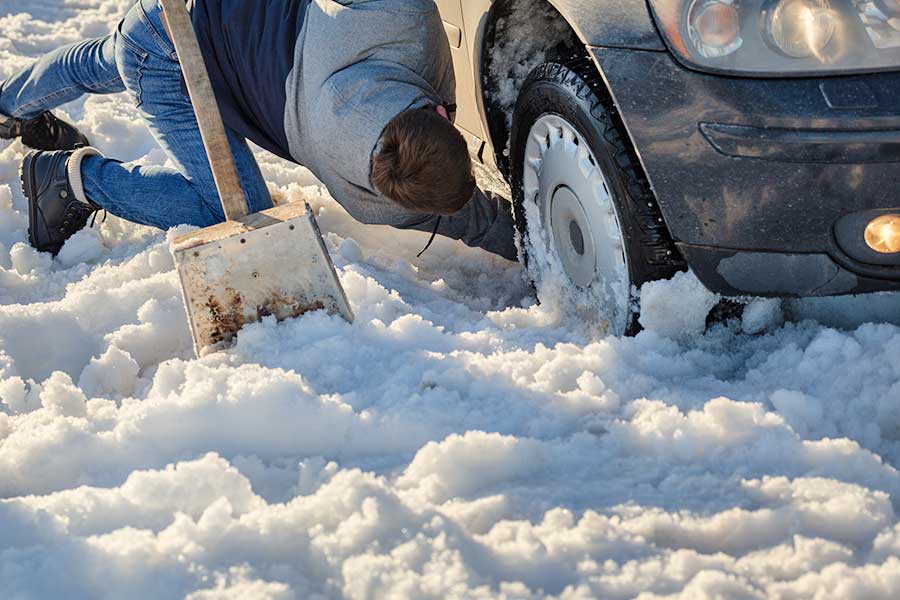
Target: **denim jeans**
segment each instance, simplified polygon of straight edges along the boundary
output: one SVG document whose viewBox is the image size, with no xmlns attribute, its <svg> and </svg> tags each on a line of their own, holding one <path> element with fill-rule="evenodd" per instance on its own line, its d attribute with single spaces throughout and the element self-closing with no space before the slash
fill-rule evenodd
<svg viewBox="0 0 900 600">
<path fill-rule="evenodd" d="M 167 153 L 175 168 L 153 167 L 122 163 L 114 159 L 94 156 L 86 158 L 81 165 L 85 194 L 90 200 L 115 215 L 130 221 L 166 229 L 183 223 L 203 227 L 223 221 L 224 216 L 192 106 L 185 90 L 175 50 L 163 27 L 161 10 L 156 0 L 138 0 L 112 35 L 63 47 L 41 58 L 35 63 L 10 77 L 0 88 L 0 113 L 19 118 L 28 118 L 88 94 L 105 94 L 127 91 L 148 123 L 158 143 Z M 229 140 L 251 213 L 271 207 L 271 200 L 259 168 L 246 140 L 229 130 Z"/>
</svg>

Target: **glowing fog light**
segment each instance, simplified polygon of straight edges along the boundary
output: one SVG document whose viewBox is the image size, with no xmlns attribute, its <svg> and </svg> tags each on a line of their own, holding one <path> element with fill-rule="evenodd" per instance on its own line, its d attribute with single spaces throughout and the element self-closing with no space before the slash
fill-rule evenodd
<svg viewBox="0 0 900 600">
<path fill-rule="evenodd" d="M 872 220 L 865 229 L 865 239 L 868 246 L 873 250 L 879 253 L 886 254 L 900 253 L 900 215 L 894 214 L 890 214 L 880 216 Z"/>
<path fill-rule="evenodd" d="M 705 57 L 722 57 L 735 51 L 742 46 L 742 40 L 740 36 L 740 20 L 737 10 L 730 1 L 722 0 L 716 0 L 708 1 L 700 0 L 691 7 L 688 20 L 688 26 L 689 34 L 698 52 Z"/>
<path fill-rule="evenodd" d="M 776 47 L 786 55 L 795 58 L 805 58 L 811 56 L 819 56 L 832 39 L 838 26 L 840 17 L 836 11 L 831 10 L 826 0 L 781 0 L 769 14 L 768 24 L 769 34 Z"/>
</svg>

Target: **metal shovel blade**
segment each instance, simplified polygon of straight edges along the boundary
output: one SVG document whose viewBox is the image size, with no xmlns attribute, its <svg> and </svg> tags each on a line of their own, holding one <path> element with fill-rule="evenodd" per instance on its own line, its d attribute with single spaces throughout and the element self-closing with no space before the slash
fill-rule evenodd
<svg viewBox="0 0 900 600">
<path fill-rule="evenodd" d="M 174 253 L 191 327 L 195 350 L 198 356 L 223 347 L 231 341 L 242 327 L 268 316 L 281 320 L 297 317 L 314 310 L 323 310 L 339 315 L 352 322 L 354 317 L 311 210 L 305 203 L 296 203 L 278 207 L 184 235 L 174 241 Z"/>
</svg>

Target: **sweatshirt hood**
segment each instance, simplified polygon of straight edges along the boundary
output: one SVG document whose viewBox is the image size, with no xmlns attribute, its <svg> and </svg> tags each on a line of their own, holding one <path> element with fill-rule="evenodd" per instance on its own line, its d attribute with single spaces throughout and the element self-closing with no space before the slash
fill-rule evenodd
<svg viewBox="0 0 900 600">
<path fill-rule="evenodd" d="M 289 101 L 285 113 L 285 125 L 291 156 L 299 163 L 309 168 L 343 207 L 360 222 L 377 222 L 404 210 L 375 190 L 371 180 L 372 157 L 389 122 L 405 110 L 432 104 L 455 104 L 455 81 L 450 50 L 435 0 L 312 0 L 295 51 L 294 67 L 286 83 Z"/>
<path fill-rule="evenodd" d="M 380 67 L 372 64 L 365 66 L 368 76 L 347 81 L 336 81 L 327 96 L 333 98 L 331 110 L 323 110 L 318 116 L 316 127 L 318 136 L 316 140 L 321 152 L 337 174 L 354 185 L 377 193 L 371 182 L 372 159 L 387 126 L 394 118 L 407 110 L 419 108 L 442 102 L 427 86 L 426 82 L 414 81 L 414 73 L 405 72 L 394 65 Z"/>
</svg>

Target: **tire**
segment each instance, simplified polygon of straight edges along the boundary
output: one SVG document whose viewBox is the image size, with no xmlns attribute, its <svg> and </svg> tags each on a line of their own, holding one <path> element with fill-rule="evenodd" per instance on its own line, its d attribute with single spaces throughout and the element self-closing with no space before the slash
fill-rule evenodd
<svg viewBox="0 0 900 600">
<path fill-rule="evenodd" d="M 608 323 L 607 332 L 614 335 L 634 335 L 640 330 L 638 291 L 646 282 L 670 278 L 685 267 L 664 222 L 651 188 L 593 63 L 587 57 L 572 60 L 544 63 L 533 70 L 524 83 L 515 108 L 510 139 L 511 166 L 516 224 L 523 241 L 529 273 L 540 291 L 543 284 L 564 289 L 563 300 L 579 313 Z"/>
</svg>

